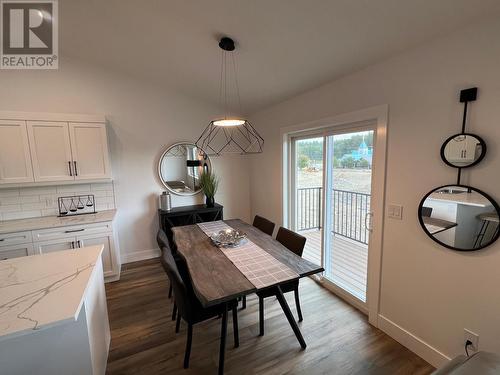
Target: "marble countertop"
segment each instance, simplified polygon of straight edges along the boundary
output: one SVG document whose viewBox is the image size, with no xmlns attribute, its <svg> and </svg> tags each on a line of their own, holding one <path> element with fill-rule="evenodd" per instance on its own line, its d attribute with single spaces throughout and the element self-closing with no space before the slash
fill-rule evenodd
<svg viewBox="0 0 500 375">
<path fill-rule="evenodd" d="M 103 246 L 99 245 L 73 250 L 62 251 L 39 255 L 29 256 L 0 261 L 0 341 L 67 322 L 76 321 L 82 306 L 86 290 L 98 259 L 103 250 Z"/>
<path fill-rule="evenodd" d="M 32 230 L 45 229 L 51 228 L 94 223 L 112 221 L 116 214 L 116 209 L 108 210 L 101 211 L 95 214 L 88 214 L 76 216 L 66 217 L 49 216 L 15 220 L 0 221 L 0 234 Z"/>
<path fill-rule="evenodd" d="M 474 206 L 480 207 L 484 207 L 491 206 L 491 202 L 479 193 L 472 191 L 474 192 L 468 193 L 453 194 L 447 193 L 433 193 L 427 198 L 436 201 L 443 201 L 458 204 Z"/>
</svg>

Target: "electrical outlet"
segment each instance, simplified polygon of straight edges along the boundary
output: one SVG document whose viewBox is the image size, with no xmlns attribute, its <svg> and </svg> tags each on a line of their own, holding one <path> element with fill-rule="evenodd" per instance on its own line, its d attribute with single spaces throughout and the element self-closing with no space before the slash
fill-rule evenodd
<svg viewBox="0 0 500 375">
<path fill-rule="evenodd" d="M 479 347 L 478 345 L 479 343 L 479 335 L 467 329 L 464 329 L 464 344 L 469 340 L 472 344 L 471 346 L 474 351 L 478 351 Z"/>
<path fill-rule="evenodd" d="M 53 201 L 52 197 L 46 197 L 45 200 L 45 204 L 46 208 L 49 208 L 53 206 Z"/>
<path fill-rule="evenodd" d="M 403 206 L 399 205 L 391 204 L 389 205 L 388 206 L 388 217 L 391 218 L 399 220 L 402 220 L 403 210 Z"/>
</svg>

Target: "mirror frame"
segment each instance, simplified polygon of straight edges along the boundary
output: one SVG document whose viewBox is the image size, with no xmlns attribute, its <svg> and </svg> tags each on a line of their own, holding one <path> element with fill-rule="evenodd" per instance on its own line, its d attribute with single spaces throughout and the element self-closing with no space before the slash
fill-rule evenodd
<svg viewBox="0 0 500 375">
<path fill-rule="evenodd" d="M 178 192 L 173 189 L 166 183 L 162 177 L 161 172 L 161 168 L 162 162 L 168 152 L 173 148 L 182 145 L 186 145 L 193 146 L 204 152 L 207 157 L 207 164 L 211 172 L 212 170 L 212 166 L 210 158 L 208 154 L 198 146 L 192 142 L 185 141 L 183 142 L 179 142 L 172 144 L 165 149 L 162 153 L 159 159 L 157 169 L 158 177 L 163 186 L 171 193 L 175 195 L 184 196 L 193 196 L 198 194 L 202 192 L 201 188 L 194 192 Z"/>
<path fill-rule="evenodd" d="M 434 192 L 441 189 L 452 187 L 459 187 L 469 189 L 478 193 L 482 195 L 491 202 L 497 213 L 500 215 L 500 207 L 494 199 L 490 196 L 479 189 L 467 185 L 457 184 L 449 184 L 434 188 L 423 197 L 420 202 L 417 213 L 419 222 L 424 232 L 434 241 L 440 245 L 452 250 L 458 251 L 465 252 L 477 251 L 485 248 L 491 245 L 497 241 L 500 236 L 500 231 L 497 232 L 490 242 L 477 248 L 469 249 L 463 249 L 454 247 L 444 243 L 435 238 L 427 229 L 424 223 L 421 215 L 424 203 L 427 198 Z"/>
<path fill-rule="evenodd" d="M 475 134 L 471 133 L 457 133 L 447 138 L 443 143 L 440 150 L 440 155 L 443 162 L 447 165 L 454 168 L 468 168 L 476 165 L 483 160 L 485 156 L 487 151 L 487 147 L 485 141 L 479 136 Z M 453 139 L 458 136 L 468 136 L 466 135 L 476 138 L 479 142 L 482 148 L 482 152 L 478 159 L 472 163 L 468 165 L 464 166 L 458 166 L 453 164 L 446 159 L 445 154 L 445 148 L 448 143 Z"/>
</svg>

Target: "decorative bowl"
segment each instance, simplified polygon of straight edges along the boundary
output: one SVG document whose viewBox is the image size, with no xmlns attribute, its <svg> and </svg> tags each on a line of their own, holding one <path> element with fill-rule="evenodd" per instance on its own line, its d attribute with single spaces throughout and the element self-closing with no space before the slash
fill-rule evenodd
<svg viewBox="0 0 500 375">
<path fill-rule="evenodd" d="M 232 229 L 225 229 L 227 230 L 222 230 L 216 233 L 213 233 L 210 237 L 213 242 L 219 247 L 233 247 L 237 246 L 243 242 L 247 235 L 243 232 L 238 230 Z"/>
</svg>

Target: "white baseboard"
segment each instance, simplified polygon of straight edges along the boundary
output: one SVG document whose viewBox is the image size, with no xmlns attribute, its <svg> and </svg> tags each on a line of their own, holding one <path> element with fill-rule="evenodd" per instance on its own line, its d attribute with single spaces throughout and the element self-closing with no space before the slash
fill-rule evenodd
<svg viewBox="0 0 500 375">
<path fill-rule="evenodd" d="M 418 337 L 403 328 L 382 315 L 379 314 L 379 318 L 378 320 L 379 326 L 378 328 L 409 349 L 425 360 L 433 366 L 437 368 L 441 367 L 452 359 L 450 358 Z"/>
<path fill-rule="evenodd" d="M 159 249 L 148 249 L 150 250 L 135 251 L 137 252 L 122 254 L 122 264 L 145 260 L 159 257 L 161 253 Z"/>
</svg>

